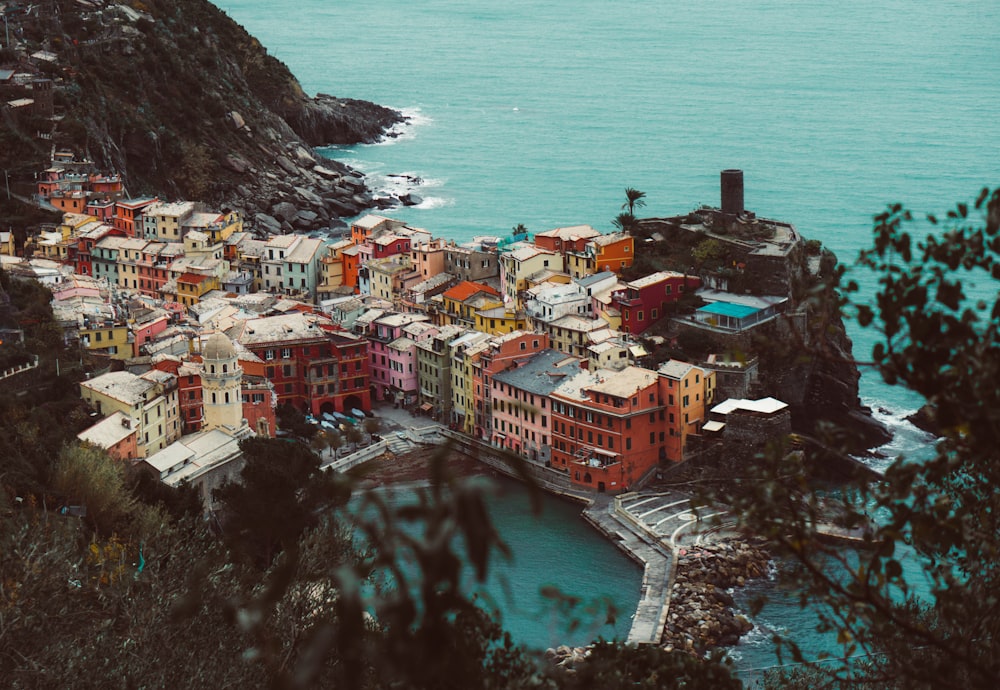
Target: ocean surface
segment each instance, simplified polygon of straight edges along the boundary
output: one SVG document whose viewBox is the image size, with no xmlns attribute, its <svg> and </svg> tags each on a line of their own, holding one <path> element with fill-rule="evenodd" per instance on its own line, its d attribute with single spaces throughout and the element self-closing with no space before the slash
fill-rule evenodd
<svg viewBox="0 0 1000 690">
<path fill-rule="evenodd" d="M 647 193 L 641 217 L 670 216 L 719 201 L 719 170 L 738 167 L 744 171 L 746 207 L 760 215 L 794 223 L 805 236 L 819 239 L 849 265 L 870 242 L 872 216 L 897 201 L 920 213 L 937 213 L 974 198 L 983 185 L 1000 185 L 1000 128 L 996 124 L 1000 94 L 1000 53 L 994 27 L 1000 25 L 1000 3 L 988 1 L 910 3 L 897 0 L 676 2 L 579 0 L 485 2 L 481 0 L 359 3 L 305 0 L 277 5 L 261 0 L 219 0 L 218 4 L 290 67 L 307 91 L 371 100 L 400 109 L 412 118 L 394 137 L 375 145 L 327 149 L 325 153 L 367 172 L 374 186 L 400 191 L 398 174 L 421 178 L 422 205 L 386 213 L 458 242 L 482 234 L 502 235 L 521 222 L 533 231 L 584 223 L 608 232 L 630 186 Z M 861 398 L 899 433 L 885 451 L 919 459 L 929 440 L 902 420 L 921 400 L 863 371 Z M 774 656 L 762 639 L 737 649 L 744 668 L 774 664 Z M 849 324 L 857 359 L 868 359 L 875 334 Z M 813 622 L 779 610 L 770 617 L 806 635 Z M 517 571 L 525 589 L 545 562 Z M 601 574 L 603 565 L 580 561 L 578 576 Z M 871 276 L 857 273 L 863 296 L 875 290 Z M 977 285 L 984 294 L 996 294 L 996 284 Z M 498 504 L 501 528 L 506 508 Z"/>
</svg>

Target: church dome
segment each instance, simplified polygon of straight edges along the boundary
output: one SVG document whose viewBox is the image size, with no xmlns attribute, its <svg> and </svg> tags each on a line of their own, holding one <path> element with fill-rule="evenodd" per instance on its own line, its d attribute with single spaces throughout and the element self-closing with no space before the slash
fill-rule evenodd
<svg viewBox="0 0 1000 690">
<path fill-rule="evenodd" d="M 215 332 L 209 338 L 204 347 L 203 354 L 203 358 L 207 360 L 215 360 L 232 359 L 236 358 L 236 351 L 230 339 L 223 332 Z"/>
</svg>

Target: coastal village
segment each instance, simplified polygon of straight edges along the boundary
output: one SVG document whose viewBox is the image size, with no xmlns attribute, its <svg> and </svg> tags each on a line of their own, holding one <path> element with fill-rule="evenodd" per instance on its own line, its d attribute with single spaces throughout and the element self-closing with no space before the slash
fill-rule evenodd
<svg viewBox="0 0 1000 690">
<path fill-rule="evenodd" d="M 37 280 L 49 287 L 64 339 L 97 365 L 79 391 L 98 417 L 79 437 L 128 462 L 142 463 L 165 484 L 190 483 L 200 488 L 207 511 L 212 507 L 211 490 L 239 474 L 239 439 L 287 434 L 276 423 L 276 410 L 285 404 L 303 413 L 323 436 L 342 436 L 383 406 L 407 410 L 485 447 L 517 454 L 575 492 L 623 493 L 717 444 L 756 442 L 790 431 L 789 405 L 766 395 L 757 378 L 757 359 L 740 354 L 748 333 L 787 312 L 790 294 L 729 293 L 721 273 L 660 271 L 626 280 L 642 242 L 627 231 L 601 232 L 588 224 L 454 242 L 382 215 L 362 215 L 339 237 L 254 232 L 236 210 L 207 208 L 198 202 L 124 197 L 120 178 L 89 170 L 66 153 L 38 175 L 37 202 L 63 211 L 63 222 L 16 249 L 10 233 L 2 233 L 2 267 L 10 276 Z M 662 221 L 676 232 L 702 233 L 718 226 L 745 255 L 734 271 L 763 271 L 804 244 L 788 224 L 757 219 L 743 209 L 741 171 L 724 171 L 722 207 Z M 692 360 L 652 355 L 684 333 L 708 332 L 733 348 Z M 724 224 L 750 222 L 766 226 L 768 238 L 749 242 L 729 234 Z"/>
<path fill-rule="evenodd" d="M 49 288 L 63 343 L 86 373 L 78 388 L 94 422 L 77 439 L 171 487 L 194 486 L 208 515 L 217 509 L 215 490 L 238 478 L 244 463 L 240 442 L 253 436 L 311 443 L 326 470 L 347 471 L 369 462 L 389 466 L 421 445 L 449 444 L 453 451 L 587 505 L 583 516 L 644 568 L 643 591 L 628 640 L 697 652 L 709 645 L 732 644 L 751 627 L 718 592 L 766 569 L 768 556 L 757 547 L 726 544 L 724 530 L 705 542 L 689 495 L 641 489 L 691 467 L 713 473 L 749 460 L 770 440 L 792 432 L 792 407 L 771 394 L 752 344 L 759 330 L 779 324 L 804 338 L 805 307 L 792 294 L 796 264 L 819 273 L 819 258 L 788 223 L 759 218 L 744 208 L 742 171 L 722 171 L 720 205 L 669 218 L 633 219 L 631 205 L 643 195 L 630 189 L 629 212 L 610 232 L 580 225 L 479 237 L 461 244 L 384 215 L 362 214 L 341 232 L 286 232 L 246 220 L 240 212 L 194 201 L 126 197 L 122 180 L 66 153 L 56 153 L 49 168 L 38 173 L 33 203 L 62 213 L 62 223 L 32 233 L 20 244 L 11 232 L 0 233 L 2 271 L 12 279 L 35 280 Z M 671 242 L 694 248 L 690 270 L 636 271 L 637 256 Z M 553 649 L 554 662 L 572 666 L 587 650 Z M 3 373 L 10 379 L 34 365 L 27 360 Z M 4 342 L 18 342 L 18 324 L 9 323 Z M 685 544 L 697 545 L 698 560 L 684 557 Z M 290 413 L 302 423 L 282 428 Z"/>
</svg>

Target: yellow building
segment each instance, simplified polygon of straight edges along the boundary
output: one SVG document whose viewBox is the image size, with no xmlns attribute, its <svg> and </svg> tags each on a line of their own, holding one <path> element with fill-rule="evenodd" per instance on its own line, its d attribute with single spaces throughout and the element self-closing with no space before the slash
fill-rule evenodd
<svg viewBox="0 0 1000 690">
<path fill-rule="evenodd" d="M 493 335 L 501 335 L 527 329 L 527 320 L 523 312 L 516 312 L 502 306 L 494 308 L 475 312 L 475 330 Z"/>
<path fill-rule="evenodd" d="M 108 324 L 104 325 L 93 325 L 80 329 L 79 333 L 81 345 L 89 351 L 105 352 L 113 359 L 125 360 L 133 357 L 133 347 L 128 326 L 123 324 L 119 325 Z"/>
<path fill-rule="evenodd" d="M 194 212 L 195 206 L 194 202 L 182 201 L 184 202 L 157 202 L 149 205 L 142 211 L 143 237 L 149 240 L 157 240 L 167 242 L 180 242 L 183 238 L 183 231 Z"/>
<path fill-rule="evenodd" d="M 544 271 L 556 273 L 564 271 L 564 260 L 561 254 L 528 244 L 519 244 L 501 254 L 499 259 L 501 284 L 505 299 L 505 303 L 519 309 L 523 307 L 523 293 L 529 287 L 528 278 Z"/>
<path fill-rule="evenodd" d="M 189 231 L 199 231 L 205 233 L 213 244 L 225 242 L 229 237 L 235 233 L 243 231 L 243 221 L 240 213 L 226 210 L 220 213 L 213 212 L 203 213 L 192 213 L 183 224 L 182 233 L 186 237 Z"/>
<path fill-rule="evenodd" d="M 490 338 L 487 334 L 475 332 L 467 334 L 451 344 L 452 350 L 451 374 L 452 378 L 452 423 L 465 433 L 470 434 L 475 433 L 476 404 L 474 367 L 483 352 L 487 349 Z M 479 404 L 484 405 L 483 401 L 479 399 Z"/>
<path fill-rule="evenodd" d="M 187 307 L 198 303 L 204 295 L 213 290 L 220 289 L 220 279 L 215 275 L 204 275 L 196 273 L 187 272 L 176 279 L 176 300 Z"/>
<path fill-rule="evenodd" d="M 138 424 L 137 443 L 137 457 L 144 458 L 162 449 L 180 437 L 181 429 L 176 376 L 159 370 L 151 370 L 140 376 L 125 371 L 108 373 L 80 383 L 82 398 L 99 414 L 105 417 L 119 411 L 127 418 L 136 420 Z"/>
</svg>

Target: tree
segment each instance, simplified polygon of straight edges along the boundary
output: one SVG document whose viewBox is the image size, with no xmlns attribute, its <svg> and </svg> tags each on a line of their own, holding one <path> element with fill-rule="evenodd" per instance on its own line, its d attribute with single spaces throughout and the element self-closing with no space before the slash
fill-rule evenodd
<svg viewBox="0 0 1000 690">
<path fill-rule="evenodd" d="M 364 430 L 368 433 L 370 437 L 375 436 L 380 430 L 381 426 L 381 422 L 378 418 L 371 417 L 364 419 L 363 426 Z"/>
<path fill-rule="evenodd" d="M 523 223 L 519 223 L 512 228 L 512 232 L 514 236 L 519 236 L 528 234 L 528 229 Z"/>
<path fill-rule="evenodd" d="M 645 193 L 633 188 L 626 188 L 625 193 L 626 199 L 621 208 L 624 212 L 626 209 L 628 214 L 634 217 L 636 208 L 640 208 L 645 206 Z"/>
<path fill-rule="evenodd" d="M 344 436 L 346 441 L 351 444 L 352 449 L 356 449 L 358 443 L 360 443 L 363 439 L 363 435 L 356 425 L 347 423 L 345 426 L 344 431 Z"/>
<path fill-rule="evenodd" d="M 943 219 L 928 215 L 927 227 L 944 224 L 944 231 L 916 240 L 910 231 L 920 223 L 911 212 L 896 204 L 875 218 L 874 247 L 862 253 L 859 264 L 877 276 L 878 288 L 873 304 L 844 302 L 862 327 L 880 330 L 871 356 L 886 383 L 904 386 L 922 395 L 933 409 L 942 432 L 929 459 L 918 462 L 899 457 L 886 469 L 884 481 L 855 480 L 835 494 L 822 497 L 805 480 L 804 466 L 821 464 L 830 453 L 841 453 L 835 428 L 817 439 L 798 439 L 801 453 L 769 452 L 739 485 L 721 493 L 745 527 L 776 542 L 800 566 L 793 574 L 803 589 L 802 602 L 818 603 L 822 627 L 836 632 L 842 650 L 836 663 L 817 664 L 775 682 L 813 688 L 818 684 L 888 688 L 991 688 L 1000 686 L 1000 534 L 1000 463 L 996 462 L 1000 436 L 1000 305 L 995 282 L 1000 276 L 1000 190 L 983 190 L 973 205 L 960 204 Z M 846 551 L 819 538 L 818 526 L 832 523 L 856 532 L 865 548 Z M 795 660 L 803 656 L 794 641 L 783 640 Z M 927 582 L 930 591 L 920 597 L 915 585 Z M 848 282 L 846 292 L 858 292 L 858 283 Z"/>
<path fill-rule="evenodd" d="M 628 212 L 624 212 L 619 214 L 612 220 L 612 224 L 620 231 L 628 233 L 632 233 L 638 226 L 638 221 L 632 213 Z"/>
<path fill-rule="evenodd" d="M 257 437 L 243 440 L 240 444 L 246 463 L 241 472 L 239 483 L 229 482 L 215 491 L 215 497 L 222 505 L 223 523 L 226 540 L 235 551 L 262 569 L 269 567 L 279 553 L 296 546 L 304 531 L 318 525 L 318 511 L 340 503 L 347 498 L 343 484 L 334 475 L 320 471 L 320 459 L 303 443 Z"/>
</svg>

